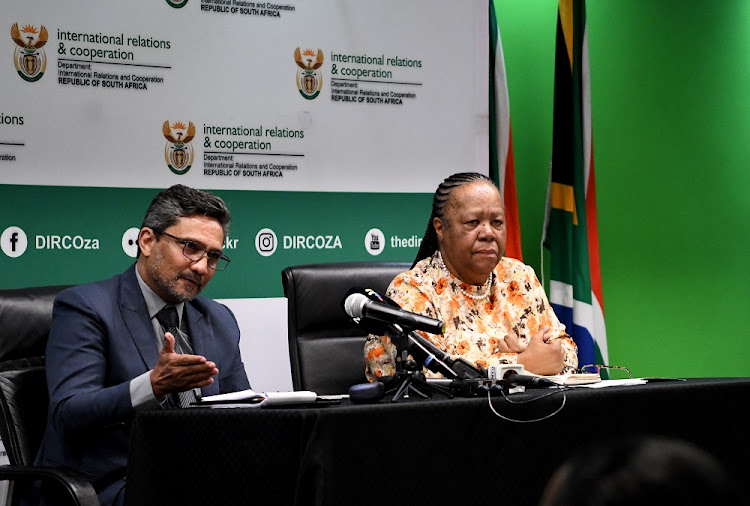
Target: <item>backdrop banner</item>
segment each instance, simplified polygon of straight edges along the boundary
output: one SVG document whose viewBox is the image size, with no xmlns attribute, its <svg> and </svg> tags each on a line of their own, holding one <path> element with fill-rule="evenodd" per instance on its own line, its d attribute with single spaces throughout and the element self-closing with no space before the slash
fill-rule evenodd
<svg viewBox="0 0 750 506">
<path fill-rule="evenodd" d="M 358 2 L 339 0 L 256 2 L 240 0 L 135 0 L 127 2 L 78 1 L 73 5 L 42 0 L 8 0 L 0 17 L 6 39 L 0 39 L 0 147 L 1 182 L 0 271 L 4 288 L 89 282 L 119 273 L 135 260 L 137 233 L 146 208 L 158 190 L 176 183 L 214 191 L 228 202 L 234 221 L 223 249 L 233 262 L 206 288 L 205 295 L 225 301 L 237 314 L 243 329 L 243 355 L 254 389 L 291 389 L 286 341 L 286 305 L 279 276 L 284 267 L 295 264 L 363 260 L 413 260 L 430 212 L 431 194 L 446 175 L 470 169 L 488 173 L 488 6 L 482 0 L 437 5 L 429 0 Z"/>
</svg>

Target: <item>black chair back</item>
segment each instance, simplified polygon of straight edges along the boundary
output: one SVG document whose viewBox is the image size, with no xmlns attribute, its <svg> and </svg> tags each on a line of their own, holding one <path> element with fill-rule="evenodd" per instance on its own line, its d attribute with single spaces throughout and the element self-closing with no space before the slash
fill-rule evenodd
<svg viewBox="0 0 750 506">
<path fill-rule="evenodd" d="M 41 443 L 46 421 L 49 400 L 45 377 L 44 356 L 51 325 L 54 300 L 58 293 L 70 285 L 60 285 L 0 290 L 0 417 L 0 437 L 4 443 L 11 466 L 31 466 Z"/>
<path fill-rule="evenodd" d="M 53 468 L 34 467 L 33 463 L 41 444 L 47 419 L 49 402 L 44 361 L 45 350 L 51 326 L 54 300 L 58 293 L 70 285 L 59 285 L 28 288 L 0 290 L 0 434 L 11 465 L 0 467 L 0 480 L 16 480 L 11 504 L 18 504 L 19 496 L 28 494 L 30 484 L 35 480 L 41 480 L 51 487 L 45 492 L 50 504 L 98 505 L 99 501 L 91 484 L 72 470 Z"/>
<path fill-rule="evenodd" d="M 342 300 L 352 287 L 370 288 L 383 295 L 395 276 L 409 269 L 412 264 L 395 262 L 343 262 L 339 263 L 301 265 L 288 267 L 282 271 L 282 281 L 284 293 L 288 300 L 288 338 L 293 387 L 297 390 L 310 390 L 322 395 L 346 393 L 351 385 L 366 382 L 363 349 L 367 334 L 353 322 L 343 309 Z"/>
<path fill-rule="evenodd" d="M 16 466 L 31 466 L 41 445 L 47 417 L 47 410 L 49 403 L 44 365 L 25 368 L 0 371 L 0 411 L 3 421 L 0 425 L 0 435 L 4 443 L 10 464 Z"/>
<path fill-rule="evenodd" d="M 8 361 L 19 360 L 26 361 L 36 359 L 44 356 L 52 319 L 53 302 L 58 293 L 71 285 L 58 285 L 27 288 L 0 290 L 0 364 Z"/>
</svg>

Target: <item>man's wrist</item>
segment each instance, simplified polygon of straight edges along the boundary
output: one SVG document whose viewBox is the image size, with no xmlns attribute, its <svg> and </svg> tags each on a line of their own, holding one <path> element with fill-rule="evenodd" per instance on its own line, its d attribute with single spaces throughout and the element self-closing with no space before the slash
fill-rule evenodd
<svg viewBox="0 0 750 506">
<path fill-rule="evenodd" d="M 151 379 L 151 371 L 148 371 L 130 380 L 130 387 L 131 403 L 134 409 L 155 407 L 160 403 L 153 390 Z"/>
</svg>

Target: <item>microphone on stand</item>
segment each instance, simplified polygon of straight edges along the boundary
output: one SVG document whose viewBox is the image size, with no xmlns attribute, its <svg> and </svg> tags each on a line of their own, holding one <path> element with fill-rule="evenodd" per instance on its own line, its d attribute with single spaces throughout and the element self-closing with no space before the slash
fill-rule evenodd
<svg viewBox="0 0 750 506">
<path fill-rule="evenodd" d="M 353 288 L 345 298 L 343 303 L 345 312 L 358 323 L 373 321 L 388 323 L 376 333 L 387 333 L 398 347 L 406 348 L 415 360 L 429 370 L 450 379 L 486 378 L 486 373 L 462 358 L 454 358 L 415 331 L 420 330 L 434 334 L 443 334 L 445 327 L 442 321 L 405 311 L 392 299 L 381 296 L 372 289 Z M 404 342 L 405 335 L 408 342 Z"/>
<path fill-rule="evenodd" d="M 408 349 L 414 357 L 414 349 L 422 348 L 432 355 L 436 357 L 450 368 L 454 375 L 451 376 L 443 374 L 446 378 L 455 379 L 464 379 L 487 378 L 486 374 L 464 358 L 454 358 L 436 346 L 427 339 L 415 332 L 411 332 L 409 338 L 415 344 Z M 442 372 L 433 370 L 425 363 L 426 367 L 434 372 Z"/>
<path fill-rule="evenodd" d="M 406 311 L 396 305 L 396 307 L 374 300 L 362 293 L 352 293 L 345 298 L 344 305 L 344 310 L 351 318 L 370 319 L 396 325 L 409 330 L 421 330 L 433 334 L 442 334 L 446 328 L 442 321 Z M 372 294 L 380 298 L 374 290 L 366 289 Z"/>
<path fill-rule="evenodd" d="M 544 388 L 557 385 L 554 382 L 546 378 L 539 376 L 534 376 L 526 374 L 523 374 L 523 366 L 519 364 L 515 365 L 495 366 L 491 367 L 500 369 L 501 379 L 505 380 L 512 387 L 519 386 L 531 388 Z M 491 377 L 494 371 L 491 371 Z"/>
</svg>

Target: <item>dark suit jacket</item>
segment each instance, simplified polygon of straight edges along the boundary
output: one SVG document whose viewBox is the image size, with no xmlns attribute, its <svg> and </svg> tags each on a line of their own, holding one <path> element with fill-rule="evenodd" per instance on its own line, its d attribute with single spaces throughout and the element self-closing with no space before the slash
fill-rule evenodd
<svg viewBox="0 0 750 506">
<path fill-rule="evenodd" d="M 44 441 L 36 460 L 37 465 L 64 466 L 78 470 L 88 476 L 98 492 L 118 481 L 122 482 L 126 474 L 130 425 L 134 414 L 129 391 L 130 380 L 154 367 L 157 361 L 159 350 L 146 305 L 135 274 L 135 265 L 109 280 L 74 287 L 61 292 L 55 300 L 52 326 L 46 350 L 47 379 L 50 396 L 50 405 Z M 184 311 L 194 352 L 216 363 L 219 373 L 212 384 L 202 389 L 203 396 L 242 390 L 250 388 L 239 350 L 239 330 L 235 317 L 227 307 L 209 299 L 200 296 L 185 304 Z"/>
</svg>

